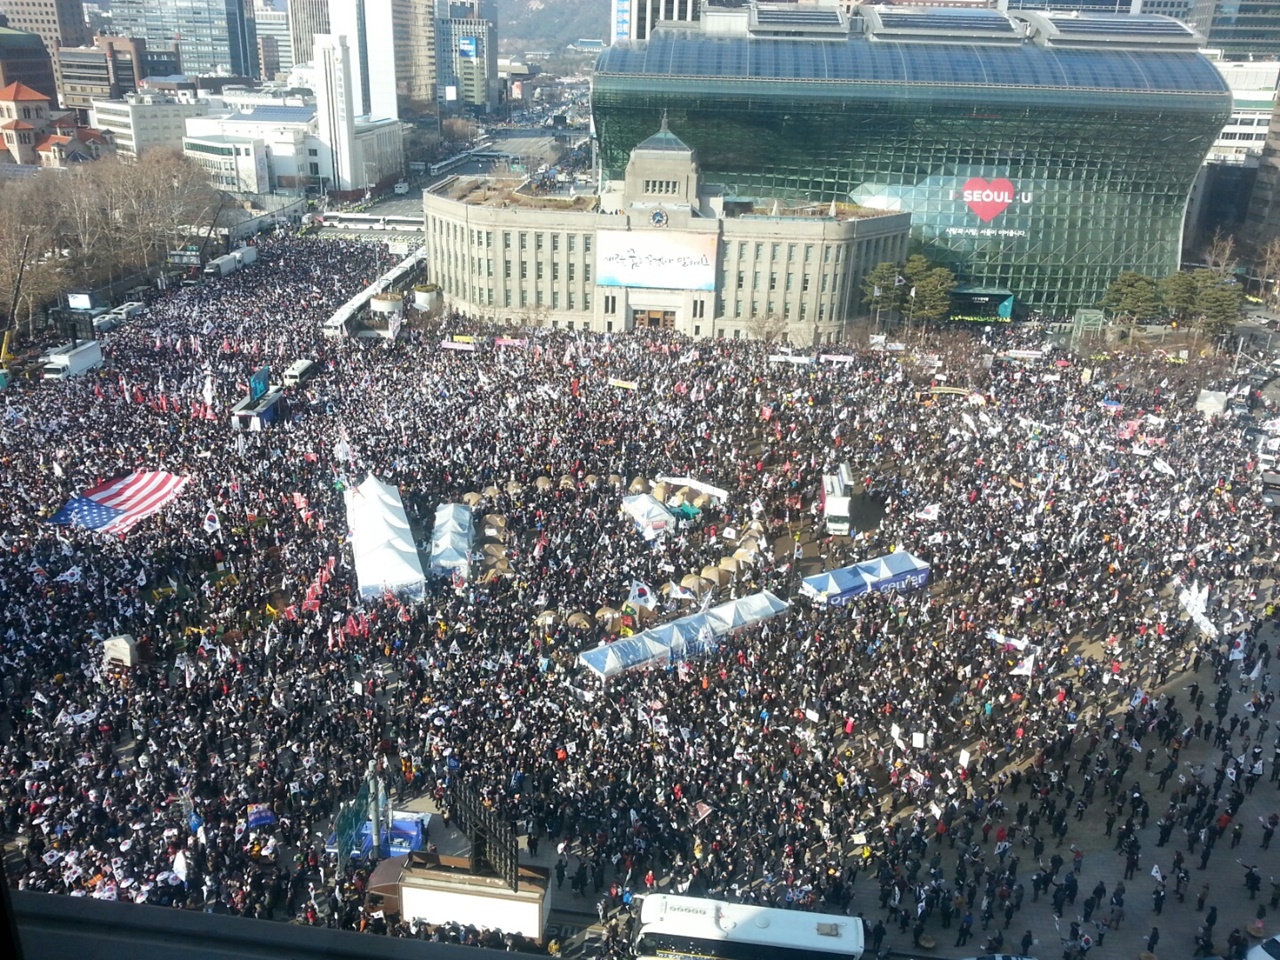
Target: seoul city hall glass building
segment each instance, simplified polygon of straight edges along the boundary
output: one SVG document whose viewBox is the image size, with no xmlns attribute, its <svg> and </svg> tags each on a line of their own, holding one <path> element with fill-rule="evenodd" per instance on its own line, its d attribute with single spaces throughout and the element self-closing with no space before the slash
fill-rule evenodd
<svg viewBox="0 0 1280 960">
<path fill-rule="evenodd" d="M 617 44 L 597 61 L 593 90 L 594 117 L 604 177 L 621 179 L 630 149 L 667 118 L 670 129 L 695 149 L 705 177 L 735 196 L 806 198 L 817 202 L 842 201 L 911 212 L 913 239 L 927 256 L 950 266 L 970 289 L 1013 294 L 1029 308 L 1060 316 L 1093 305 L 1122 269 L 1160 275 L 1176 270 L 1188 191 L 1211 144 L 1231 114 L 1231 94 L 1215 67 L 1198 52 L 1203 39 L 1179 21 L 1159 16 L 1084 15 L 968 9 L 868 7 L 850 23 L 838 7 L 741 5 L 721 7 L 711 0 L 702 7 L 702 22 L 685 29 L 660 29 L 647 41 Z"/>
</svg>

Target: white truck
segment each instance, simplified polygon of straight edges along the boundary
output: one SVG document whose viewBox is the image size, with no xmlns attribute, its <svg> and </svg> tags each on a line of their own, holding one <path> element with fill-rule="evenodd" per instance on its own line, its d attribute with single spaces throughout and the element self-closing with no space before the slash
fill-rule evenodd
<svg viewBox="0 0 1280 960">
<path fill-rule="evenodd" d="M 827 530 L 831 534 L 837 536 L 848 536 L 850 529 L 850 499 L 844 479 L 838 473 L 823 475 L 819 502 Z"/>
<path fill-rule="evenodd" d="M 258 249 L 254 246 L 248 245 L 237 249 L 230 254 L 237 262 L 239 267 L 243 267 L 255 263 L 258 258 Z"/>
<path fill-rule="evenodd" d="M 100 343 L 94 340 L 88 340 L 61 345 L 42 357 L 43 367 L 43 378 L 61 380 L 71 378 L 103 365 L 103 355 Z"/>
<path fill-rule="evenodd" d="M 204 277 L 224 277 L 239 269 L 241 264 L 234 255 L 228 254 L 210 260 L 205 266 L 203 271 Z"/>
</svg>

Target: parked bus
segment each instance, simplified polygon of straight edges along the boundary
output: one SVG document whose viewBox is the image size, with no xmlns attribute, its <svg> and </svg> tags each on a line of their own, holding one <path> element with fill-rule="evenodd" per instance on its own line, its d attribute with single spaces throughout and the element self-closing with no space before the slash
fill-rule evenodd
<svg viewBox="0 0 1280 960">
<path fill-rule="evenodd" d="M 466 162 L 472 156 L 468 153 L 456 155 L 443 161 L 429 165 L 428 170 L 430 176 L 434 177 L 446 172 L 459 166 Z"/>
<path fill-rule="evenodd" d="M 816 956 L 861 960 L 865 948 L 865 927 L 861 918 L 731 903 L 699 898 L 650 893 L 643 898 L 632 946 L 637 960 L 812 960 Z"/>
</svg>

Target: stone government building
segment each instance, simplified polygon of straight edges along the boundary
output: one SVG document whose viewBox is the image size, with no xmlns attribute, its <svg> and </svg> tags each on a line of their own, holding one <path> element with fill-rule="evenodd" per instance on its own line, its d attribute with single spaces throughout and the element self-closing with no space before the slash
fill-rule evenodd
<svg viewBox="0 0 1280 960">
<path fill-rule="evenodd" d="M 563 329 L 609 332 L 642 328 L 673 329 L 692 337 L 758 337 L 765 328 L 793 343 L 808 345 L 839 339 L 845 322 L 863 313 L 862 279 L 876 263 L 906 259 L 910 215 L 847 204 L 764 201 L 732 196 L 723 187 L 705 183 L 694 152 L 663 121 L 660 130 L 633 147 L 621 179 L 608 182 L 598 198 L 580 198 L 595 209 L 575 209 L 575 200 L 524 197 L 493 189 L 489 178 L 453 178 L 424 193 L 429 278 L 440 285 L 449 305 L 472 315 L 517 323 L 542 323 Z"/>
</svg>

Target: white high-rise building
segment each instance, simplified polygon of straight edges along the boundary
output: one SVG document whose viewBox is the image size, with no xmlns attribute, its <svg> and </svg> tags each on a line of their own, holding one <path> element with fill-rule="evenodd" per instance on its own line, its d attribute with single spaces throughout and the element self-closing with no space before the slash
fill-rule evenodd
<svg viewBox="0 0 1280 960">
<path fill-rule="evenodd" d="M 346 37 L 350 56 L 353 105 L 357 116 L 367 116 L 371 119 L 398 119 L 396 63 L 396 34 L 392 0 L 331 0 L 329 13 L 330 35 Z"/>
<path fill-rule="evenodd" d="M 612 0 L 610 13 L 609 42 L 649 39 L 654 27 L 661 22 L 691 23 L 699 20 L 702 0 Z"/>
<path fill-rule="evenodd" d="M 332 159 L 333 188 L 340 191 L 356 190 L 363 182 L 363 173 L 356 170 L 354 109 L 349 48 L 345 37 L 326 34 L 315 34 L 312 60 L 315 68 L 318 133 L 319 139 L 329 147 Z"/>
<path fill-rule="evenodd" d="M 404 172 L 403 134 L 398 120 L 386 117 L 371 118 L 357 113 L 352 75 L 354 59 L 346 36 L 316 34 L 313 52 L 314 86 L 319 140 L 326 146 L 331 159 L 332 189 L 344 193 L 375 188 L 401 178 Z M 394 88 L 390 99 L 394 105 Z"/>
</svg>

